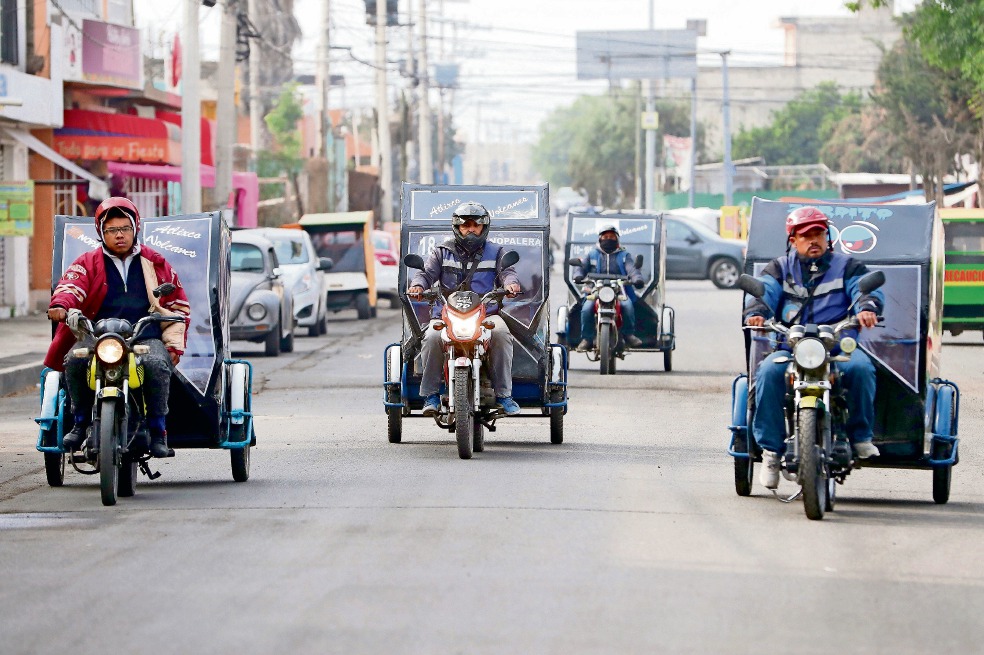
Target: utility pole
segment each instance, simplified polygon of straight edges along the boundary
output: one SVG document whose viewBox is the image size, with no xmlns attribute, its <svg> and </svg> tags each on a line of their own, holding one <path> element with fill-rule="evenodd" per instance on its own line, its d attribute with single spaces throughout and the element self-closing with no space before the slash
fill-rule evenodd
<svg viewBox="0 0 984 655">
<path fill-rule="evenodd" d="M 391 138 L 389 121 L 386 64 L 386 46 L 387 4 L 384 0 L 376 0 L 376 39 L 377 129 L 379 145 L 379 176 L 381 192 L 381 221 L 385 223 L 393 220 L 392 203 L 393 199 L 392 190 Z"/>
<path fill-rule="evenodd" d="M 691 140 L 689 170 L 690 174 L 690 183 L 688 193 L 688 206 L 692 208 L 695 206 L 695 185 L 696 165 L 697 143 L 697 79 L 696 75 L 691 80 L 691 105 L 690 134 Z"/>
<path fill-rule="evenodd" d="M 638 81 L 636 87 L 636 114 L 635 137 L 635 157 L 634 166 L 635 188 L 635 198 L 634 209 L 642 209 L 643 200 L 642 196 L 643 182 L 642 180 L 643 174 L 641 170 L 641 144 L 642 138 L 641 120 L 642 98 L 642 82 Z"/>
<path fill-rule="evenodd" d="M 719 53 L 722 58 L 722 72 L 723 94 L 722 103 L 724 150 L 724 159 L 723 166 L 724 170 L 725 196 L 724 203 L 727 207 L 733 204 L 733 182 L 734 168 L 731 157 L 730 107 L 727 57 L 731 51 L 724 51 Z"/>
<path fill-rule="evenodd" d="M 328 104 L 328 93 L 330 86 L 329 64 L 330 42 L 329 34 L 330 26 L 330 0 L 322 0 L 323 6 L 322 20 L 317 49 L 317 69 L 316 80 L 318 97 L 317 102 L 318 115 L 317 134 L 318 144 L 317 155 L 328 160 L 327 143 L 327 137 L 330 127 Z"/>
<path fill-rule="evenodd" d="M 227 207 L 232 187 L 233 162 L 234 156 L 233 149 L 236 141 L 237 127 L 235 100 L 236 28 L 239 0 L 224 0 L 222 10 L 220 40 L 220 55 L 216 81 L 217 93 L 216 126 L 215 200 L 220 208 Z"/>
<path fill-rule="evenodd" d="M 427 30 L 427 17 L 426 0 L 419 0 L 420 26 L 420 54 L 421 60 L 419 70 L 420 80 L 419 113 L 418 120 L 420 163 L 419 161 L 420 179 L 421 184 L 434 184 L 433 169 L 432 139 L 431 126 L 431 111 L 429 101 L 429 80 Z"/>
<path fill-rule="evenodd" d="M 200 96 L 199 9 L 200 0 L 185 0 L 184 25 L 184 45 L 185 51 L 182 75 L 182 170 L 181 178 L 182 211 L 187 214 L 199 213 L 201 209 L 201 181 L 200 162 L 201 150 L 200 127 L 201 113 Z"/>
<path fill-rule="evenodd" d="M 250 120 L 250 143 L 252 151 L 251 157 L 253 170 L 257 170 L 257 160 L 262 144 L 262 124 L 263 116 L 261 96 L 261 81 L 260 72 L 262 39 L 256 39 L 250 48 L 249 65 L 249 86 L 250 104 L 249 108 Z M 248 0 L 248 14 L 251 22 L 255 25 L 259 22 L 259 3 L 263 0 Z"/>
<path fill-rule="evenodd" d="M 655 179 L 654 181 L 655 166 L 656 129 L 646 129 L 646 148 L 645 152 L 646 158 L 645 205 L 646 210 L 652 210 L 654 206 Z M 655 82 L 651 78 L 647 83 L 647 94 L 646 111 L 650 114 L 655 111 Z M 650 0 L 649 7 L 649 31 L 654 30 L 654 0 Z"/>
</svg>

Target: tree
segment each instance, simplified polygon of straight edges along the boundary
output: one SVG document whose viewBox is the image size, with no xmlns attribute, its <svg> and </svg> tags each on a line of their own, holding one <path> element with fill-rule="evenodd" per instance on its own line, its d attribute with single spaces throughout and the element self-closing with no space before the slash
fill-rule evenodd
<svg viewBox="0 0 984 655">
<path fill-rule="evenodd" d="M 924 192 L 927 200 L 935 200 L 942 206 L 944 175 L 954 171 L 957 156 L 971 145 L 970 133 L 973 125 L 958 115 L 966 105 L 966 84 L 952 71 L 944 71 L 930 64 L 923 55 L 918 45 L 906 34 L 892 49 L 884 54 L 877 75 L 876 90 L 872 98 L 883 111 L 884 134 L 923 177 Z"/>
<path fill-rule="evenodd" d="M 773 113 L 772 123 L 767 126 L 740 130 L 733 140 L 733 156 L 737 159 L 760 156 L 770 165 L 814 164 L 821 160 L 821 150 L 830 139 L 839 123 L 847 117 L 860 117 L 862 102 L 860 95 L 856 93 L 841 95 L 835 82 L 825 82 L 812 89 L 805 91 L 779 110 Z"/>
<path fill-rule="evenodd" d="M 570 186 L 587 190 L 591 198 L 607 206 L 623 206 L 634 202 L 636 175 L 636 140 L 639 121 L 636 93 L 619 92 L 598 96 L 580 96 L 572 105 L 554 110 L 540 126 L 540 137 L 533 150 L 533 163 L 542 176 L 553 186 Z M 689 135 L 690 104 L 659 100 L 656 108 L 660 117 L 660 126 L 657 132 L 657 143 L 662 143 L 662 134 Z M 703 129 L 699 125 L 697 139 L 699 153 L 703 150 Z"/>
<path fill-rule="evenodd" d="M 841 172 L 867 172 L 900 173 L 906 172 L 904 162 L 893 140 L 886 134 L 882 124 L 882 110 L 871 102 L 865 102 L 859 114 L 850 114 L 841 119 L 834 127 L 829 138 L 820 150 L 820 161 L 833 170 Z"/>
<path fill-rule="evenodd" d="M 274 142 L 272 157 L 289 178 L 293 187 L 297 210 L 299 217 L 303 215 L 303 204 L 299 190 L 298 176 L 303 164 L 298 122 L 303 116 L 303 110 L 296 82 L 284 86 L 275 106 L 264 118 Z"/>
</svg>

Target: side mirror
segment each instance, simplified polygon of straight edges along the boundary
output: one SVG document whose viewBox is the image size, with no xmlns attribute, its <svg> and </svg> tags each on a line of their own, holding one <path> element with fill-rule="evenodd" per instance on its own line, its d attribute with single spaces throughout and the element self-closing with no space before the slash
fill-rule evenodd
<svg viewBox="0 0 984 655">
<path fill-rule="evenodd" d="M 159 298 L 173 294 L 176 290 L 177 287 L 171 283 L 167 282 L 162 284 L 153 290 L 152 293 L 155 298 Z"/>
<path fill-rule="evenodd" d="M 320 257 L 319 259 L 318 270 L 323 271 L 329 271 L 333 266 L 333 259 L 325 257 Z"/>
<path fill-rule="evenodd" d="M 742 274 L 738 281 L 738 287 L 747 293 L 757 298 L 762 298 L 765 293 L 765 285 L 759 280 L 747 274 Z"/>
<path fill-rule="evenodd" d="M 424 267 L 424 261 L 422 257 L 416 254 L 411 253 L 406 255 L 403 260 L 403 262 L 408 268 L 412 268 L 422 270 Z"/>
<path fill-rule="evenodd" d="M 501 267 L 506 268 L 510 267 L 516 264 L 520 259 L 519 254 L 515 251 L 510 250 L 503 254 L 501 261 Z"/>
<path fill-rule="evenodd" d="M 640 254 L 635 257 L 634 264 L 637 269 L 641 269 L 643 264 L 643 256 Z"/>
<path fill-rule="evenodd" d="M 860 292 L 863 294 L 868 294 L 884 285 L 886 278 L 883 271 L 875 271 L 869 273 L 862 277 L 858 284 Z"/>
<path fill-rule="evenodd" d="M 700 238 L 692 234 L 685 238 L 686 242 L 691 245 L 695 245 L 701 242 Z"/>
<path fill-rule="evenodd" d="M 276 267 L 272 270 L 271 277 L 272 279 L 276 279 L 281 277 L 283 272 L 281 267 Z"/>
<path fill-rule="evenodd" d="M 567 261 L 569 266 L 582 267 L 583 267 L 583 263 L 581 258 L 572 258 Z"/>
</svg>

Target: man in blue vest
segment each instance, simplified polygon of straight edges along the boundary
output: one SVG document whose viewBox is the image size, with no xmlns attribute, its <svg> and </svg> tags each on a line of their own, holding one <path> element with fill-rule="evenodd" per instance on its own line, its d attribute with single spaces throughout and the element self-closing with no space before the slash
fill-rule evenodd
<svg viewBox="0 0 984 655">
<path fill-rule="evenodd" d="M 424 268 L 415 272 L 408 289 L 408 296 L 418 299 L 423 291 L 439 282 L 444 292 L 464 288 L 482 295 L 498 287 L 504 288 L 512 298 L 522 290 L 517 275 L 512 267 L 501 267 L 501 260 L 506 249 L 487 241 L 490 227 L 490 215 L 482 205 L 474 202 L 464 202 L 455 209 L 452 216 L 452 237 L 434 249 L 425 262 Z M 490 347 L 490 376 L 497 403 L 508 416 L 520 413 L 520 407 L 512 397 L 513 338 L 502 318 L 498 316 L 499 306 L 490 305 L 488 319 L 494 323 Z M 427 329 L 420 349 L 423 367 L 420 394 L 426 398 L 422 413 L 429 417 L 440 412 L 440 391 L 444 376 L 444 356 L 440 330 Z"/>
<path fill-rule="evenodd" d="M 865 265 L 845 255 L 833 252 L 827 216 L 816 207 L 801 207 L 790 213 L 785 221 L 788 240 L 787 254 L 770 262 L 759 279 L 764 283 L 766 292 L 762 299 L 750 298 L 743 312 L 745 325 L 761 327 L 770 316 L 785 324 L 835 324 L 854 312 L 862 329 L 875 326 L 884 305 L 884 297 L 880 289 L 863 296 L 857 283 L 868 271 Z M 769 355 L 758 367 L 755 380 L 755 410 L 752 422 L 753 437 L 763 450 L 763 467 L 760 474 L 760 484 L 769 489 L 777 489 L 780 472 L 780 457 L 785 447 L 784 399 L 786 392 L 785 372 L 788 364 L 774 361 L 789 354 L 781 349 Z M 848 412 L 847 432 L 858 458 L 878 456 L 880 450 L 872 443 L 874 418 L 875 370 L 869 356 L 859 349 L 851 354 L 849 361 L 836 363 L 846 392 Z"/>
<path fill-rule="evenodd" d="M 625 276 L 634 288 L 642 288 L 645 283 L 633 260 L 619 242 L 620 234 L 617 226 L 613 224 L 602 225 L 599 231 L 598 246 L 589 253 L 575 280 L 579 281 L 590 273 Z M 640 347 L 642 340 L 635 336 L 635 316 L 634 303 L 637 298 L 633 287 L 625 287 L 626 299 L 620 302 L 622 323 L 621 332 L 622 341 L 630 348 Z M 596 324 L 595 319 L 596 303 L 586 298 L 581 307 L 581 340 L 576 349 L 580 352 L 593 350 L 596 335 Z"/>
</svg>

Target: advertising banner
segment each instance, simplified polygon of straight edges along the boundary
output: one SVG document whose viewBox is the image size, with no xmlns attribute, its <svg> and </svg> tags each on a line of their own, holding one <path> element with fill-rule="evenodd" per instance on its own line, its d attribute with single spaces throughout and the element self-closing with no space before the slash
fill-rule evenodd
<svg viewBox="0 0 984 655">
<path fill-rule="evenodd" d="M 33 236 L 33 227 L 34 211 L 33 207 L 34 191 L 34 182 L 29 180 L 24 182 L 0 182 L 0 236 Z"/>
<path fill-rule="evenodd" d="M 82 26 L 82 67 L 83 79 L 89 82 L 138 89 L 143 88 L 143 62 L 140 43 L 140 29 L 85 19 Z"/>
</svg>

